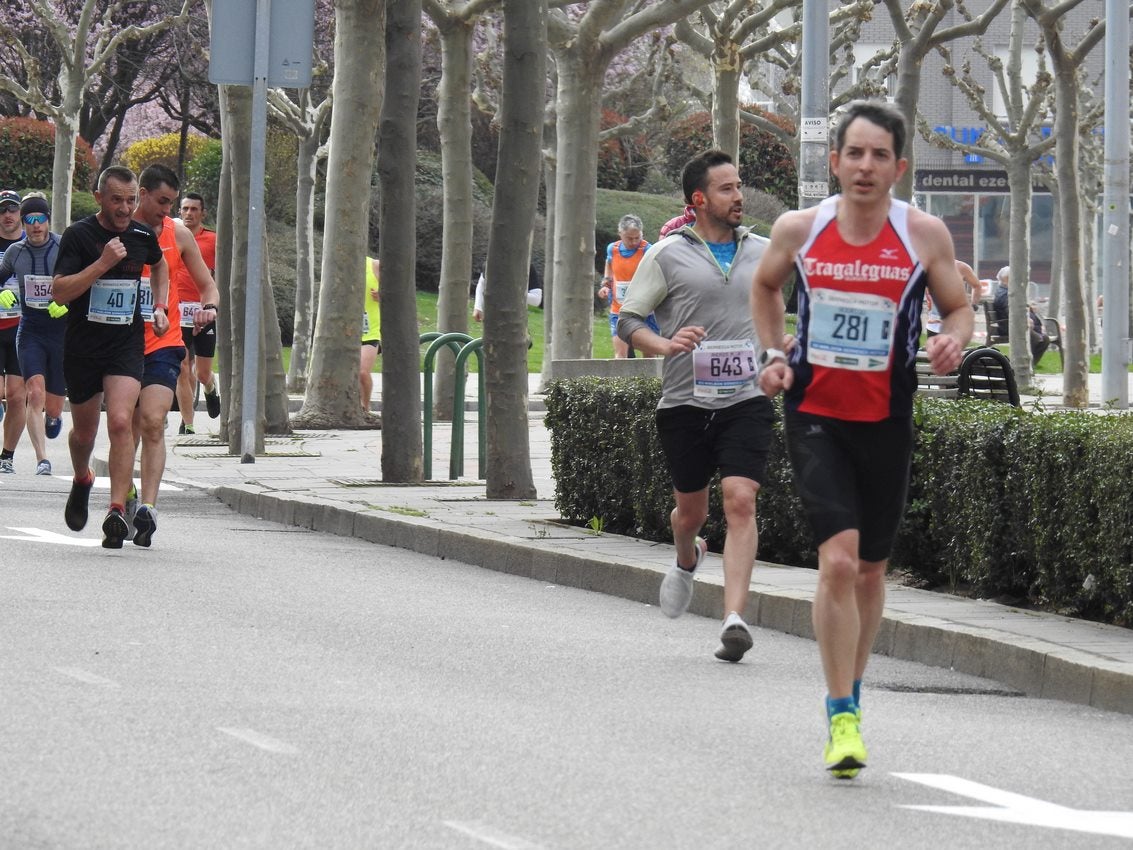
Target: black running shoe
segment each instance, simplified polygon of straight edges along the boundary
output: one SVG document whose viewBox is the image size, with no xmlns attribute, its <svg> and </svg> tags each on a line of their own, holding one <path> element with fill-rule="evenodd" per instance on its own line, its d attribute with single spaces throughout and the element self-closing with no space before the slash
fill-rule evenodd
<svg viewBox="0 0 1133 850">
<path fill-rule="evenodd" d="M 74 481 L 66 504 L 64 515 L 67 526 L 74 531 L 81 531 L 85 526 L 88 519 L 88 503 L 89 495 L 93 485 L 93 477 L 90 482 L 85 484 Z"/>
<path fill-rule="evenodd" d="M 103 548 L 120 549 L 128 534 L 128 526 L 122 512 L 115 508 L 110 510 L 104 520 L 102 528 L 104 535 L 102 543 Z"/>
<path fill-rule="evenodd" d="M 147 547 L 151 546 L 152 537 L 157 527 L 156 517 L 157 513 L 156 508 L 143 504 L 138 507 L 133 519 L 134 534 L 133 541 L 136 546 Z"/>
<path fill-rule="evenodd" d="M 205 392 L 206 409 L 210 418 L 215 419 L 219 417 L 221 410 L 221 401 L 218 390 L 214 382 L 213 390 Z"/>
</svg>

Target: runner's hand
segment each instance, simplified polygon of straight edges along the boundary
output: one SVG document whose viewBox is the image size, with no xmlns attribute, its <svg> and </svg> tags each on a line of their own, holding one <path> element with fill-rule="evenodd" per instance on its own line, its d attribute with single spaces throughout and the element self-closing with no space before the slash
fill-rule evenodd
<svg viewBox="0 0 1133 850">
<path fill-rule="evenodd" d="M 759 384 L 761 389 L 768 398 L 772 398 L 781 391 L 789 389 L 793 383 L 793 371 L 787 363 L 781 360 L 776 360 L 761 368 L 759 375 Z"/>
<path fill-rule="evenodd" d="M 57 319 L 65 316 L 68 312 L 68 306 L 59 304 L 55 301 L 51 301 L 47 308 L 48 315 L 53 319 Z"/>
<path fill-rule="evenodd" d="M 153 314 L 153 320 L 152 325 L 154 334 L 159 337 L 163 336 L 168 330 L 170 326 L 169 320 L 164 309 L 159 308 L 155 308 Z"/>
<path fill-rule="evenodd" d="M 707 336 L 706 330 L 700 326 L 686 326 L 679 329 L 669 341 L 669 354 L 687 353 L 693 351 L 698 344 Z"/>
<path fill-rule="evenodd" d="M 0 290 L 0 307 L 7 309 L 13 307 L 17 300 L 15 292 L 8 289 Z"/>
<path fill-rule="evenodd" d="M 959 366 L 965 350 L 954 337 L 947 333 L 941 333 L 928 338 L 925 347 L 933 373 L 939 376 L 946 375 L 956 370 Z"/>
</svg>

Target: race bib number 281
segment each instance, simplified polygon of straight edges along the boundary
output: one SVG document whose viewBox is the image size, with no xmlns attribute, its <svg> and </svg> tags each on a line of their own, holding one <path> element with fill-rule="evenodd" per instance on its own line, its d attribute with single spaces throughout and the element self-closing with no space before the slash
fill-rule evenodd
<svg viewBox="0 0 1133 850">
<path fill-rule="evenodd" d="M 888 367 L 897 305 L 893 300 L 876 294 L 846 292 L 827 289 L 816 289 L 811 294 L 812 301 L 807 358 L 812 364 L 857 371 L 883 371 Z"/>
</svg>

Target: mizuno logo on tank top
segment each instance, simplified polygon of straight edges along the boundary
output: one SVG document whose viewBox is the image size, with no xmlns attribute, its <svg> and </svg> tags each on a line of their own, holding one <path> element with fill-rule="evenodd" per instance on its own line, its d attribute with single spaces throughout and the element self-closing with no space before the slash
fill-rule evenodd
<svg viewBox="0 0 1133 850">
<path fill-rule="evenodd" d="M 912 408 L 912 395 L 916 387 L 915 356 L 919 344 L 920 320 L 926 277 L 910 241 L 907 225 L 908 205 L 892 199 L 888 218 L 875 238 L 867 245 L 851 245 L 842 238 L 835 219 L 840 198 L 836 195 L 820 204 L 812 229 L 795 259 L 799 290 L 798 346 L 790 358 L 796 379 L 786 398 L 789 406 L 804 412 L 852 421 L 878 421 L 894 416 L 909 416 Z"/>
</svg>

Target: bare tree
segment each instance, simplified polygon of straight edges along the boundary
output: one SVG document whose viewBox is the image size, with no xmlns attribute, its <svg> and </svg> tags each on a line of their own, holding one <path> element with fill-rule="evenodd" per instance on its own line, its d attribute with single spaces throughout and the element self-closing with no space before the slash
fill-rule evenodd
<svg viewBox="0 0 1133 850">
<path fill-rule="evenodd" d="M 1084 248 L 1080 182 L 1079 87 L 1082 83 L 1081 66 L 1087 54 L 1104 36 L 1104 22 L 1094 21 L 1074 48 L 1064 40 L 1064 15 L 1081 4 L 1082 0 L 1068 0 L 1052 5 L 1044 0 L 1021 0 L 1027 11 L 1037 23 L 1043 36 L 1053 69 L 1056 110 L 1053 136 L 1056 140 L 1055 155 L 1055 172 L 1061 198 L 1062 250 L 1061 276 L 1066 324 L 1064 339 L 1063 403 L 1068 407 L 1086 407 L 1089 400 L 1085 292 L 1082 265 L 1089 260 Z"/>
<path fill-rule="evenodd" d="M 381 235 L 382 316 L 383 362 L 383 431 L 381 464 L 383 481 L 420 482 L 423 476 L 419 342 L 416 305 L 415 246 L 416 242 L 414 177 L 416 160 L 417 118 L 422 63 L 421 54 L 422 0 L 399 0 L 388 5 L 386 28 L 387 59 L 384 100 L 380 120 L 378 170 L 381 187 L 380 231 Z"/>
<path fill-rule="evenodd" d="M 268 96 L 269 112 L 280 123 L 291 131 L 298 141 L 297 165 L 295 238 L 296 246 L 296 284 L 292 350 L 287 377 L 287 386 L 292 392 L 305 392 L 308 365 L 318 296 L 314 273 L 315 255 L 314 221 L 315 215 L 315 192 L 319 162 L 326 157 L 327 149 L 322 140 L 331 110 L 331 96 L 329 92 L 323 99 L 314 103 L 310 88 L 299 90 L 294 101 L 282 89 L 270 89 Z"/>
<path fill-rule="evenodd" d="M 1033 83 L 1028 86 L 1022 78 L 1022 61 L 1027 15 L 1021 4 L 1014 3 L 1006 64 L 1001 58 L 986 51 L 977 38 L 973 50 L 985 59 L 1005 106 L 1006 116 L 998 116 L 987 100 L 987 91 L 974 74 L 970 59 L 955 68 L 951 50 L 945 46 L 938 48 L 945 61 L 944 76 L 963 93 L 968 103 L 989 128 L 975 144 L 965 144 L 932 130 L 923 116 L 918 119 L 919 130 L 926 139 L 943 148 L 981 155 L 1003 165 L 1007 172 L 1010 195 L 1009 246 L 1009 264 L 1012 270 L 1009 285 L 1009 331 L 1012 365 L 1020 386 L 1029 387 L 1033 382 L 1027 298 L 1030 277 L 1031 217 L 1035 161 L 1053 149 L 1056 140 L 1051 136 L 1042 137 L 1041 129 L 1048 119 L 1052 79 L 1043 62 Z"/>
<path fill-rule="evenodd" d="M 385 0 L 335 0 L 335 69 L 332 98 L 334 105 L 330 128 L 323 252 L 317 313 L 304 405 L 292 419 L 296 427 L 320 428 L 369 427 L 375 424 L 361 406 L 358 376 L 361 327 L 375 135 L 381 108 L 383 87 Z M 383 300 L 387 292 L 387 276 L 382 268 Z M 390 317 L 387 304 L 383 319 Z"/>
<path fill-rule="evenodd" d="M 176 14 L 160 14 L 156 7 L 147 8 L 145 22 L 123 26 L 115 17 L 119 5 L 111 4 L 100 13 L 100 0 L 85 0 L 77 6 L 73 19 L 63 16 L 58 6 L 45 0 L 24 0 L 15 6 L 10 1 L 0 26 L 0 38 L 22 61 L 26 76 L 23 85 L 9 75 L 0 75 L 0 88 L 38 112 L 51 118 L 56 126 L 52 189 L 53 214 L 58 221 L 69 222 L 75 150 L 83 104 L 83 93 L 96 80 L 121 46 L 187 22 L 190 0 L 184 0 Z M 57 79 L 58 98 L 50 100 L 38 60 L 18 39 L 12 28 L 20 13 L 36 18 L 63 57 Z"/>
<path fill-rule="evenodd" d="M 483 13 L 499 4 L 499 0 L 424 0 L 423 9 L 437 28 L 441 38 L 442 71 L 437 99 L 443 182 L 443 241 L 437 317 L 439 332 L 468 332 L 468 288 L 472 273 L 473 237 L 473 177 L 470 94 L 472 83 L 473 34 Z M 451 419 L 454 399 L 453 355 L 444 348 L 438 357 L 434 395 L 436 416 L 440 419 Z"/>
<path fill-rule="evenodd" d="M 536 496 L 530 465 L 527 406 L 527 316 L 526 295 L 530 249 L 539 189 L 543 111 L 541 99 L 545 77 L 547 0 L 505 0 L 505 55 L 497 177 L 488 258 L 488 276 L 492 283 L 485 293 L 485 336 L 487 411 L 487 494 L 489 498 L 523 499 Z"/>
<path fill-rule="evenodd" d="M 554 359 L 576 359 L 590 357 L 592 340 L 594 228 L 596 193 L 600 95 L 606 70 L 614 56 L 640 35 L 669 25 L 705 5 L 709 0 L 658 0 L 652 3 L 641 0 L 593 0 L 575 16 L 558 9 L 549 12 L 548 39 L 555 58 L 558 83 L 556 97 L 557 126 L 555 243 L 554 247 L 553 326 L 552 350 Z"/>
</svg>

